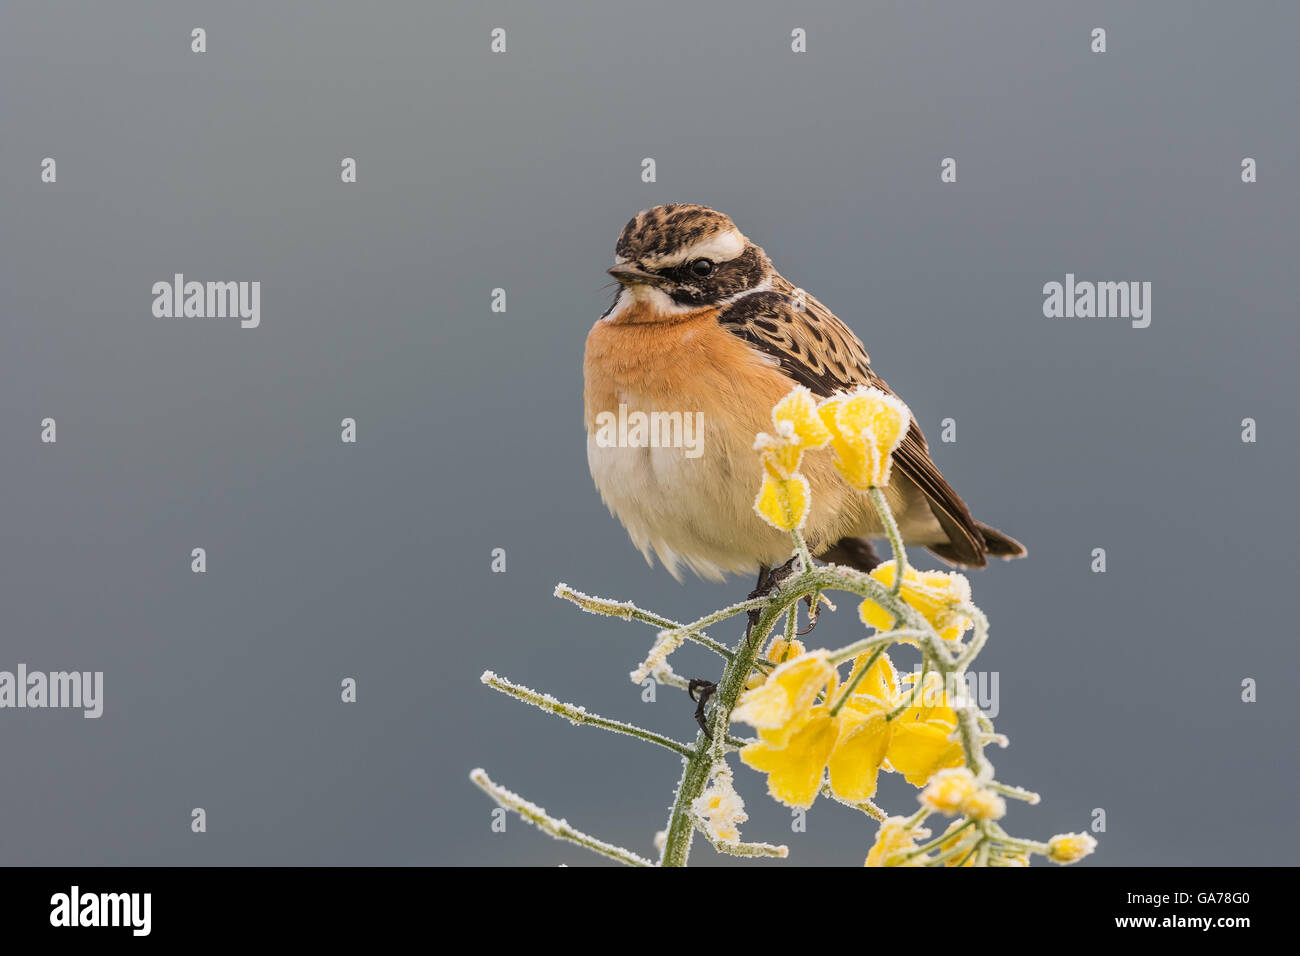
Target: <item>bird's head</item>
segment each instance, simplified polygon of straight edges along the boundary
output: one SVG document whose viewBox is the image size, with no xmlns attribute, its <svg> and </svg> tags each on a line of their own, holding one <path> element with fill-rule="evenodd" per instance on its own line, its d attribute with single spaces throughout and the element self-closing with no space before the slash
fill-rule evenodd
<svg viewBox="0 0 1300 956">
<path fill-rule="evenodd" d="M 621 284 L 620 296 L 628 292 L 637 300 L 655 302 L 671 310 L 680 311 L 721 304 L 737 295 L 763 287 L 771 280 L 772 266 L 764 252 L 745 237 L 727 215 L 706 207 L 692 204 L 666 204 L 639 212 L 624 228 L 616 246 L 615 265 L 607 271 Z"/>
</svg>

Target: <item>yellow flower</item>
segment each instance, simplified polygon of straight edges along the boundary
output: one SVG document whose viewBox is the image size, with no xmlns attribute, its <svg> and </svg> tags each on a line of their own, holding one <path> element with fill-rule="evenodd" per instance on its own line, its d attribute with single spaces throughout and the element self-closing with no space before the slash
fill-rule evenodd
<svg viewBox="0 0 1300 956">
<path fill-rule="evenodd" d="M 854 390 L 823 402 L 818 410 L 822 421 L 829 430 L 837 468 L 849 484 L 862 491 L 888 485 L 893 453 L 906 435 L 911 423 L 910 411 L 898 398 L 878 388 L 862 386 Z"/>
<path fill-rule="evenodd" d="M 996 820 L 1004 816 L 1006 812 L 1006 804 L 1003 798 L 991 790 L 981 788 L 971 795 L 961 807 L 961 811 L 968 817 L 975 820 Z"/>
<path fill-rule="evenodd" d="M 922 856 L 903 859 L 906 854 L 916 849 L 916 839 L 929 837 L 929 831 L 922 829 L 908 829 L 906 818 L 896 816 L 888 818 L 881 823 L 875 842 L 869 852 L 864 865 L 870 867 L 899 866 L 916 867 L 925 865 Z"/>
<path fill-rule="evenodd" d="M 975 820 L 987 820 L 998 819 L 1005 815 L 1005 801 L 992 790 L 979 787 L 973 773 L 965 766 L 938 771 L 933 777 L 919 796 L 920 802 L 930 810 L 951 816 L 959 814 Z"/>
<path fill-rule="evenodd" d="M 971 590 L 969 580 L 958 572 L 920 571 L 908 565 L 905 572 L 900 594 L 904 602 L 920 613 L 944 639 L 956 641 L 973 625 L 971 618 L 961 611 L 960 606 L 971 603 Z M 865 600 L 860 607 L 860 615 L 864 623 L 879 630 L 888 630 L 894 626 L 894 616 L 873 601 Z M 896 575 L 896 562 L 891 560 L 883 563 L 870 572 L 872 577 L 886 587 L 893 587 Z"/>
<path fill-rule="evenodd" d="M 862 678 L 849 699 L 834 716 L 829 709 L 837 700 L 838 678 L 826 651 L 814 651 L 779 665 L 762 685 L 745 692 L 731 717 L 757 727 L 760 739 L 740 750 L 742 763 L 769 774 L 768 790 L 778 801 L 804 808 L 813 804 L 827 770 L 831 788 L 839 798 L 854 802 L 870 799 L 876 793 L 878 773 L 883 768 L 900 772 L 913 786 L 924 786 L 937 771 L 964 763 L 965 755 L 960 743 L 949 739 L 956 727 L 956 714 L 945 702 L 940 675 L 934 674 L 913 702 L 891 721 L 885 718 L 907 700 L 887 654 L 881 654 Z M 867 660 L 865 653 L 856 660 L 850 682 Z"/>
<path fill-rule="evenodd" d="M 805 654 L 806 649 L 802 642 L 796 638 L 787 640 L 784 636 L 778 636 L 773 641 L 766 654 L 767 659 L 774 664 L 781 664 L 788 660 L 792 660 Z"/>
<path fill-rule="evenodd" d="M 1068 864 L 1076 862 L 1093 852 L 1098 842 L 1090 834 L 1084 833 L 1071 833 L 1054 835 L 1049 841 L 1047 855 L 1050 860 L 1059 864 Z"/>
<path fill-rule="evenodd" d="M 797 639 L 788 640 L 781 635 L 774 639 L 765 656 L 770 663 L 778 665 L 801 656 L 806 653 L 806 647 Z M 761 671 L 755 670 L 749 677 L 746 683 L 746 689 L 753 689 L 760 686 L 767 680 L 768 674 Z"/>
<path fill-rule="evenodd" d="M 810 488 L 806 478 L 795 472 L 788 477 L 772 476 L 773 467 L 768 466 L 765 452 L 765 476 L 753 507 L 762 519 L 778 530 L 791 531 L 802 528 L 809 510 Z"/>
<path fill-rule="evenodd" d="M 918 798 L 922 804 L 930 810 L 951 816 L 961 812 L 965 804 L 978 791 L 973 773 L 967 767 L 960 767 L 943 770 L 935 774 Z"/>
<path fill-rule="evenodd" d="M 925 685 L 912 696 L 912 703 L 891 724 L 893 734 L 888 753 L 888 767 L 903 774 L 906 780 L 914 786 L 923 787 L 939 770 L 962 765 L 966 757 L 960 743 L 950 739 L 957 727 L 957 713 L 947 704 L 942 678 L 938 673 L 930 672 L 925 677 Z M 906 693 L 900 693 L 892 706 L 896 706 L 908 698 Z M 909 683 L 915 679 L 914 673 L 908 677 Z"/>
<path fill-rule="evenodd" d="M 841 731 L 835 748 L 828 761 L 831 788 L 839 798 L 852 802 L 861 802 L 869 799 L 876 793 L 878 773 L 886 758 L 892 739 L 892 727 L 881 710 L 866 714 L 846 705 L 839 713 Z"/>
<path fill-rule="evenodd" d="M 864 676 L 840 714 L 842 722 L 839 740 L 829 765 L 831 787 L 839 798 L 856 802 L 872 798 L 876 790 L 878 770 L 882 768 L 901 772 L 912 786 L 924 786 L 937 771 L 962 765 L 966 759 L 961 744 L 948 738 L 956 728 L 956 715 L 942 696 L 942 680 L 938 674 L 929 674 L 926 687 L 919 691 L 913 703 L 891 721 L 885 718 L 907 699 L 887 654 L 881 654 Z M 855 664 L 854 674 L 868 656 L 864 653 Z"/>
<path fill-rule="evenodd" d="M 754 503 L 754 509 L 766 522 L 779 530 L 792 531 L 802 527 L 808 512 L 810 493 L 808 482 L 798 471 L 804 451 L 823 447 L 832 437 L 821 420 L 813 394 L 805 387 L 797 386 L 774 406 L 772 413 L 775 434 L 758 433 L 753 447 L 761 453 L 765 477 Z"/>
<path fill-rule="evenodd" d="M 768 792 L 775 799 L 790 806 L 807 808 L 812 805 L 820 789 L 828 760 L 837 740 L 844 711 L 834 717 L 830 715 L 828 702 L 834 700 L 839 682 L 826 650 L 817 650 L 780 664 L 760 687 L 745 691 L 731 717 L 758 728 L 759 740 L 740 749 L 740 758 L 745 764 L 768 775 Z"/>
<path fill-rule="evenodd" d="M 830 716 L 825 705 L 814 708 L 785 729 L 786 741 L 779 747 L 768 741 L 768 734 L 760 732 L 761 740 L 740 750 L 741 761 L 754 769 L 767 773 L 768 792 L 776 800 L 789 806 L 806 808 L 812 805 L 820 789 L 826 766 L 838 734 L 838 721 Z"/>
<path fill-rule="evenodd" d="M 775 436 L 759 433 L 754 448 L 771 453 L 771 465 L 779 474 L 787 477 L 797 471 L 804 451 L 824 447 L 831 439 L 831 434 L 820 417 L 815 398 L 806 387 L 797 386 L 773 407 L 772 414 Z"/>
<path fill-rule="evenodd" d="M 914 786 L 924 786 L 937 771 L 963 764 L 966 758 L 959 742 L 948 739 L 956 727 L 956 715 L 937 691 L 942 687 L 938 674 L 915 702 L 890 721 L 885 718 L 906 700 L 887 654 L 879 655 L 839 714 L 839 736 L 828 763 L 830 786 L 839 798 L 855 802 L 870 799 L 876 792 L 879 769 L 899 771 Z M 863 655 L 855 662 L 854 677 L 869 655 Z M 938 705 L 925 705 L 926 700 L 938 701 Z"/>
<path fill-rule="evenodd" d="M 732 719 L 745 722 L 759 730 L 764 742 L 773 748 L 783 748 L 808 715 L 818 695 L 835 674 L 826 651 L 817 650 L 786 661 L 774 669 L 762 685 L 744 693 L 732 713 Z"/>
<path fill-rule="evenodd" d="M 744 809 L 744 802 L 733 786 L 730 769 L 719 768 L 706 789 L 692 803 L 692 809 L 710 839 L 716 842 L 734 843 L 740 840 L 739 825 L 748 819 Z"/>
<path fill-rule="evenodd" d="M 881 653 L 857 684 L 852 697 L 840 711 L 841 731 L 837 745 L 828 763 L 831 787 L 835 794 L 842 799 L 854 802 L 870 799 L 876 793 L 878 772 L 885 761 L 893 738 L 894 724 L 884 718 L 899 703 L 899 691 L 896 673 L 887 654 Z M 871 655 L 863 654 L 855 660 L 848 683 L 852 683 Z"/>
</svg>

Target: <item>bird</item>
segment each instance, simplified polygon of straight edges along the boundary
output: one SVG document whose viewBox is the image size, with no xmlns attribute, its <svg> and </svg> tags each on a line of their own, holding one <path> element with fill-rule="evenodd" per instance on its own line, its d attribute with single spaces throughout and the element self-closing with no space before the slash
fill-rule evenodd
<svg viewBox="0 0 1300 956">
<path fill-rule="evenodd" d="M 625 225 L 616 243 L 614 265 L 606 271 L 618 283 L 614 301 L 588 332 L 584 357 L 584 415 L 589 469 L 601 498 L 651 565 L 655 557 L 680 582 L 684 568 L 705 579 L 722 580 L 728 574 L 758 574 L 757 597 L 792 551 L 790 535 L 765 523 L 752 508 L 762 472 L 754 446 L 757 433 L 771 429 L 772 407 L 798 385 L 822 399 L 865 385 L 895 394 L 875 370 L 862 342 L 829 308 L 778 273 L 766 253 L 743 234 L 727 215 L 703 205 L 670 203 L 641 211 Z M 885 493 L 906 545 L 923 546 L 950 566 L 983 568 L 990 557 L 1017 558 L 1027 554 L 1023 544 L 975 518 L 932 460 L 922 431 L 914 418 L 893 457 L 891 479 Z M 845 483 L 828 455 L 811 454 L 801 467 L 811 486 L 811 506 L 802 532 L 811 553 L 821 560 L 869 572 L 882 562 L 871 543 L 886 533 L 868 497 Z M 600 424 L 630 410 L 700 422 L 698 455 L 639 434 L 638 441 L 612 441 Z"/>
</svg>

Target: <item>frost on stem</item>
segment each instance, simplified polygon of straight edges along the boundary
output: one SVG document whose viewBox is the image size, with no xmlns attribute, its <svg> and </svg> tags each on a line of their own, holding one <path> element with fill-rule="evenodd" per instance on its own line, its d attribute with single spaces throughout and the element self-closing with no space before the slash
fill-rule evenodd
<svg viewBox="0 0 1300 956">
<path fill-rule="evenodd" d="M 660 633 L 646 658 L 630 675 L 632 682 L 639 684 L 649 676 L 662 671 L 667 665 L 667 657 L 681 646 L 686 636 L 680 631 L 665 631 Z"/>
<path fill-rule="evenodd" d="M 570 601 L 588 613 L 618 617 L 624 620 L 631 620 L 638 609 L 632 602 L 620 602 L 587 595 L 573 589 L 561 581 L 554 590 L 554 596 Z"/>
<path fill-rule="evenodd" d="M 488 670 L 481 675 L 481 682 L 498 691 L 547 712 L 564 718 L 576 725 L 588 725 L 642 739 L 657 744 L 682 756 L 690 756 L 692 752 L 687 745 L 635 725 L 589 713 L 585 707 L 563 702 L 548 694 L 541 693 L 503 678 Z"/>
<path fill-rule="evenodd" d="M 601 855 L 632 866 L 654 866 L 654 863 L 625 848 L 600 840 L 570 826 L 567 821 L 550 816 L 545 809 L 492 781 L 483 769 L 477 768 L 471 772 L 470 779 L 502 807 L 518 815 L 552 837 L 576 844 Z"/>
</svg>

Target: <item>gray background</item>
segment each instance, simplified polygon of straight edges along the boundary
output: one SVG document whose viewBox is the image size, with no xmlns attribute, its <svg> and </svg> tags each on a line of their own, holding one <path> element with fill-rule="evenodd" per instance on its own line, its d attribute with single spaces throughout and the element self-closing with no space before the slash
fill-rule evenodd
<svg viewBox="0 0 1300 956">
<path fill-rule="evenodd" d="M 1297 135 L 1294 45 L 1300 14 L 1279 4 L 804 4 L 42 3 L 8 1 L 0 18 L 0 439 L 3 454 L 0 668 L 105 670 L 106 714 L 96 722 L 67 711 L 0 711 L 0 861 L 15 864 L 581 864 L 589 858 L 512 820 L 506 835 L 490 833 L 490 802 L 466 780 L 475 765 L 577 825 L 650 854 L 679 770 L 670 754 L 534 713 L 478 684 L 483 668 L 687 739 L 691 706 L 670 690 L 648 705 L 626 678 L 654 633 L 585 615 L 549 596 L 558 579 L 686 619 L 744 595 L 751 582 L 678 584 L 644 564 L 593 491 L 582 448 L 580 359 L 585 331 L 610 301 L 604 271 L 623 222 L 658 201 L 699 201 L 729 212 L 784 271 L 849 321 L 931 436 L 936 459 L 979 516 L 1027 542 L 1030 558 L 972 575 L 995 629 L 980 666 L 1001 674 L 999 777 L 1042 791 L 1039 807 L 1014 806 L 1008 827 L 1029 837 L 1087 828 L 1096 806 L 1109 816 L 1095 864 L 1283 863 L 1296 855 L 1295 587 Z M 860 864 L 875 828 L 850 810 L 819 802 L 801 835 L 744 769 L 749 838 L 789 842 L 796 863 Z M 1153 325 L 1043 319 L 1042 285 L 1065 276 L 1153 282 Z M 197 280 L 261 280 L 263 325 L 152 317 L 150 285 L 179 271 Z M 683 650 L 675 666 L 688 676 L 716 674 L 712 659 Z M 831 645 L 857 632 L 843 611 L 817 635 Z M 903 810 L 912 791 L 890 777 L 881 801 Z M 360 183 L 339 183 L 340 157 L 358 158 Z M 1109 29 L 1109 53 L 1089 53 L 1091 27 Z M 1260 183 L 1240 184 L 1241 157 L 1259 160 Z M 488 54 L 493 26 L 508 29 L 509 53 Z M 359 420 L 359 444 L 339 443 L 342 417 Z M 357 677 L 359 703 L 339 703 L 339 681 Z M 958 158 L 958 183 L 939 184 L 942 157 Z M 38 442 L 42 417 L 58 419 L 58 444 Z M 1108 549 L 1109 573 L 1089 573 L 1091 548 Z M 209 573 L 189 572 L 192 547 L 208 548 Z M 1242 678 L 1259 679 L 1259 703 L 1239 702 Z M 937 442 L 944 416 L 958 419 L 958 443 Z M 189 29 L 202 25 L 210 52 L 189 53 Z M 808 29 L 809 53 L 789 52 L 792 27 Z M 489 573 L 491 548 L 507 548 L 508 573 Z M 1259 420 L 1258 444 L 1238 440 L 1244 416 Z M 57 158 L 58 184 L 39 182 L 43 156 Z M 494 286 L 508 289 L 509 312 L 488 311 Z M 639 181 L 642 157 L 658 160 L 658 184 Z M 207 808 L 209 833 L 189 832 L 194 806 Z"/>
</svg>

